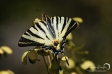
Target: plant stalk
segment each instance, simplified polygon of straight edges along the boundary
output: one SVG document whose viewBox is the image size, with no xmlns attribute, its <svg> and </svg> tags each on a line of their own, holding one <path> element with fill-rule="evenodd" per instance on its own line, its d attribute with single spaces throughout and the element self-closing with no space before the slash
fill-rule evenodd
<svg viewBox="0 0 112 74">
<path fill-rule="evenodd" d="M 44 61 L 47 69 L 47 73 L 50 74 L 49 72 L 47 63 L 45 57 L 43 56 Z"/>
</svg>

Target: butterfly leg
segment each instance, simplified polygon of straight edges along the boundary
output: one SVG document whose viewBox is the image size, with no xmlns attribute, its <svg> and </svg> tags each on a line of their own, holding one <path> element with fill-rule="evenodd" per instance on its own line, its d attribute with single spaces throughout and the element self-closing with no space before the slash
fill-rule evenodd
<svg viewBox="0 0 112 74">
<path fill-rule="evenodd" d="M 54 57 L 58 65 L 59 65 L 58 58 L 58 52 L 55 52 L 54 55 Z"/>
<path fill-rule="evenodd" d="M 42 48 L 44 48 L 46 50 L 51 50 L 51 47 L 49 46 L 42 46 Z"/>
</svg>

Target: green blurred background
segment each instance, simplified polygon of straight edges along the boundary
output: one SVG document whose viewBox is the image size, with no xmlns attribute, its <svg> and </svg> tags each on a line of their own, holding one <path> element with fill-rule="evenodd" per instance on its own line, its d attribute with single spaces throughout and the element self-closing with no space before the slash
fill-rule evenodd
<svg viewBox="0 0 112 74">
<path fill-rule="evenodd" d="M 25 67 L 21 62 L 21 57 L 24 51 L 28 50 L 34 47 L 22 47 L 24 48 L 18 47 L 18 43 L 19 39 L 24 32 L 33 25 L 32 23 L 35 18 L 41 18 L 41 11 L 49 15 L 50 16 L 62 16 L 73 17 L 77 17 L 77 16 L 82 18 L 84 22 L 82 23 L 78 29 L 73 31 L 73 42 L 78 46 L 82 46 L 80 45 L 85 44 L 85 47 L 81 50 L 87 50 L 89 51 L 89 55 L 83 56 L 81 56 L 92 61 L 96 64 L 95 65 L 99 64 L 102 65 L 105 63 L 107 63 L 112 64 L 112 19 L 112 0 L 0 0 L 0 46 L 5 45 L 6 45 L 12 48 L 13 52 L 14 53 L 10 55 L 6 58 L 2 58 L 0 61 L 0 70 L 4 70 L 9 69 L 15 72 L 15 74 L 47 74 L 46 71 L 45 65 L 41 56 L 38 57 L 41 59 L 41 62 L 37 62 L 37 63 L 33 65 L 29 63 Z M 112 74 L 112 70 L 110 67 L 110 70 L 106 72 L 102 72 L 88 73 L 91 74 Z"/>
</svg>

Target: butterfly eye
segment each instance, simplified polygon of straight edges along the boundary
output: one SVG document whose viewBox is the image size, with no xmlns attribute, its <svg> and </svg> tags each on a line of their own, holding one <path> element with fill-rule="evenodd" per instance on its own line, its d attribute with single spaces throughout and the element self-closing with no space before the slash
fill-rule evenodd
<svg viewBox="0 0 112 74">
<path fill-rule="evenodd" d="M 56 40 L 56 42 L 54 42 L 54 45 L 57 46 L 59 44 Z"/>
<path fill-rule="evenodd" d="M 53 43 L 54 46 L 58 46 L 59 42 L 58 40 L 55 40 Z"/>
</svg>

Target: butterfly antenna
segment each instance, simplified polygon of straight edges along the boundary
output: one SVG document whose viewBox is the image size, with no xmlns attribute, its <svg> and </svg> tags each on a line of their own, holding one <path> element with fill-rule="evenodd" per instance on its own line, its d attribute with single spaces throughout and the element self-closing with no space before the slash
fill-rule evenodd
<svg viewBox="0 0 112 74">
<path fill-rule="evenodd" d="M 35 10 L 39 12 L 42 14 L 42 20 L 45 20 L 45 13 L 37 9 Z"/>
<path fill-rule="evenodd" d="M 66 63 L 67 61 L 68 66 L 70 66 L 68 61 L 66 57 L 65 56 Z"/>
</svg>

